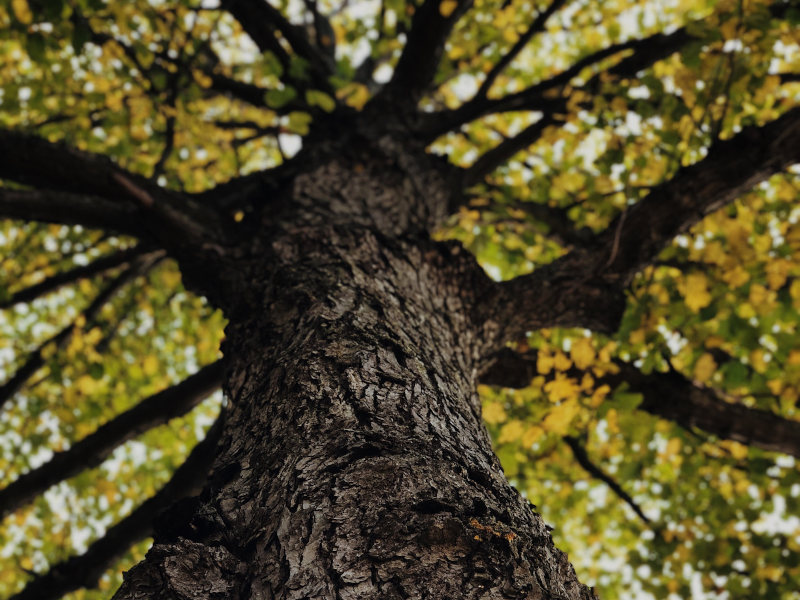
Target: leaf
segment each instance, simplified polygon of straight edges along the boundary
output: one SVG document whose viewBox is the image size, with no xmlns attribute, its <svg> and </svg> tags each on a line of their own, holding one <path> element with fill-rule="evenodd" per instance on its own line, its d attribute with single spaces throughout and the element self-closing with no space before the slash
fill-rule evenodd
<svg viewBox="0 0 800 600">
<path fill-rule="evenodd" d="M 717 365 L 713 357 L 710 353 L 705 353 L 696 361 L 694 369 L 694 375 L 695 379 L 702 383 L 709 381 L 717 369 Z"/>
<path fill-rule="evenodd" d="M 33 16 L 27 0 L 11 0 L 11 4 L 13 12 L 17 20 L 21 23 L 27 25 L 31 24 L 33 20 Z"/>
<path fill-rule="evenodd" d="M 32 33 L 27 36 L 26 45 L 26 50 L 31 58 L 35 61 L 41 63 L 46 61 L 46 44 L 44 36 L 39 33 Z"/>
<path fill-rule="evenodd" d="M 692 273 L 686 277 L 685 283 L 683 286 L 683 291 L 687 307 L 694 312 L 697 312 L 711 303 L 712 298 L 708 290 L 708 284 L 706 276 L 701 273 Z"/>
<path fill-rule="evenodd" d="M 450 16 L 458 6 L 458 0 L 442 0 L 439 6 L 439 11 L 442 16 L 446 18 Z"/>
<path fill-rule="evenodd" d="M 507 420 L 507 415 L 505 410 L 500 402 L 488 402 L 483 409 L 483 417 L 486 422 L 490 424 L 498 424 Z"/>
<path fill-rule="evenodd" d="M 332 112 L 336 107 L 336 102 L 332 97 L 325 93 L 317 90 L 310 90 L 305 93 L 307 103 L 311 106 L 318 106 L 326 112 Z"/>
<path fill-rule="evenodd" d="M 525 430 L 523 423 L 517 419 L 513 419 L 504 425 L 501 429 L 498 439 L 498 443 L 508 443 L 517 441 L 521 439 Z"/>
<path fill-rule="evenodd" d="M 577 415 L 580 410 L 580 405 L 576 399 L 571 399 L 552 408 L 543 421 L 543 428 L 547 431 L 560 435 L 566 435 L 569 431 L 573 418 Z"/>
<path fill-rule="evenodd" d="M 596 356 L 595 350 L 591 341 L 589 338 L 580 338 L 573 342 L 570 348 L 570 355 L 577 368 L 582 369 L 586 369 L 594 363 Z"/>
<path fill-rule="evenodd" d="M 143 373 L 147 376 L 151 376 L 155 375 L 158 371 L 159 367 L 159 362 L 157 357 L 153 355 L 147 355 L 142 363 L 142 367 Z"/>
<path fill-rule="evenodd" d="M 267 105 L 273 108 L 281 108 L 296 98 L 297 93 L 293 87 L 286 86 L 281 89 L 277 89 L 269 90 L 265 95 L 265 101 Z"/>
</svg>

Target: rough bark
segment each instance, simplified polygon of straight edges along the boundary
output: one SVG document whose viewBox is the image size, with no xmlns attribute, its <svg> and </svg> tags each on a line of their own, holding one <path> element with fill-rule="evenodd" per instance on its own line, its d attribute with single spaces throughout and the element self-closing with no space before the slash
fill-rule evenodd
<svg viewBox="0 0 800 600">
<path fill-rule="evenodd" d="M 155 534 L 156 542 L 145 561 L 130 571 L 115 598 L 391 599 L 396 598 L 594 598 L 593 592 L 578 582 L 566 556 L 555 548 L 545 523 L 506 481 L 481 420 L 476 381 L 485 334 L 473 311 L 476 296 L 485 293 L 488 281 L 471 256 L 455 244 L 432 242 L 425 232 L 443 214 L 450 192 L 433 159 L 386 136 L 368 144 L 363 138 L 333 150 L 304 156 L 307 171 L 276 192 L 281 200 L 246 245 L 229 254 L 229 263 L 220 273 L 230 323 L 224 349 L 228 365 L 225 388 L 232 405 L 210 482 L 197 506 Z"/>
</svg>

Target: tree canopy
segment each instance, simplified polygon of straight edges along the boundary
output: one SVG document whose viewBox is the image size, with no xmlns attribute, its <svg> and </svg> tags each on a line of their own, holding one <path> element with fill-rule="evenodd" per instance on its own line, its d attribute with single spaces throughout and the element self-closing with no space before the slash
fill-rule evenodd
<svg viewBox="0 0 800 600">
<path fill-rule="evenodd" d="M 451 216 L 433 235 L 464 244 L 494 280 L 507 282 L 491 300 L 510 342 L 482 376 L 483 415 L 509 480 L 537 506 L 583 580 L 605 597 L 795 598 L 800 585 L 800 202 L 800 5 L 795 1 L 739 0 L 474 0 L 316 0 L 269 2 L 262 0 L 5 0 L 0 6 L 0 240 L 0 596 L 109 598 L 126 570 L 144 555 L 155 516 L 203 483 L 222 400 L 220 354 L 225 318 L 206 300 L 186 290 L 170 251 L 154 240 L 202 239 L 208 229 L 235 236 L 252 226 L 253 193 L 269 194 L 275 173 L 290 174 L 303 147 L 337 134 L 328 116 L 392 109 L 398 95 L 413 100 L 406 128 L 442 160 L 442 172 L 452 184 Z"/>
</svg>

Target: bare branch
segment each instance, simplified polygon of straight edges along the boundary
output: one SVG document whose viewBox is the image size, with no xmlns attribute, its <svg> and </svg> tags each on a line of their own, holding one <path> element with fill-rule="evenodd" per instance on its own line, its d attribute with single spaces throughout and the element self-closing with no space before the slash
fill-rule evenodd
<svg viewBox="0 0 800 600">
<path fill-rule="evenodd" d="M 650 519 L 647 517 L 639 506 L 633 499 L 613 478 L 592 462 L 588 454 L 577 438 L 569 436 L 564 436 L 564 441 L 570 448 L 575 458 L 580 465 L 587 473 L 603 482 L 622 500 L 647 524 L 651 523 Z"/>
<path fill-rule="evenodd" d="M 125 554 L 131 546 L 153 534 L 154 522 L 159 514 L 182 499 L 199 494 L 204 484 L 216 453 L 224 418 L 222 414 L 208 432 L 205 439 L 196 445 L 183 464 L 177 469 L 168 483 L 125 518 L 110 528 L 103 537 L 92 543 L 84 554 L 72 557 L 51 567 L 48 572 L 36 576 L 16 595 L 9 600 L 55 600 L 70 592 L 83 588 L 95 588 L 104 572 Z"/>
<path fill-rule="evenodd" d="M 203 368 L 177 385 L 155 394 L 103 425 L 94 432 L 65 451 L 55 453 L 49 461 L 37 468 L 24 474 L 0 491 L 0 518 L 20 508 L 53 485 L 98 465 L 110 455 L 117 447 L 151 429 L 187 413 L 221 386 L 223 371 L 222 362 L 218 361 Z"/>
<path fill-rule="evenodd" d="M 800 73 L 780 73 L 779 76 L 782 84 L 800 82 Z"/>
</svg>

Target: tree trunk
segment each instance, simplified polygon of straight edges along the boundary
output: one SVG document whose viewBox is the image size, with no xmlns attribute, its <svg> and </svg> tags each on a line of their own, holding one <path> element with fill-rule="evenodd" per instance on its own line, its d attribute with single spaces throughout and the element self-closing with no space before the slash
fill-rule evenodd
<svg viewBox="0 0 800 600">
<path fill-rule="evenodd" d="M 171 509 L 156 530 L 155 543 L 144 562 L 130 571 L 115 598 L 391 599 L 534 598 L 591 599 L 595 595 L 579 583 L 565 555 L 555 549 L 544 522 L 506 481 L 483 423 L 475 384 L 490 335 L 472 314 L 486 279 L 472 257 L 455 244 L 432 242 L 426 232 L 443 216 L 450 193 L 440 164 L 433 158 L 385 138 L 373 143 L 353 139 L 329 151 L 307 152 L 305 171 L 275 186 L 245 244 L 226 253 L 217 266 L 190 269 L 193 285 L 217 300 L 230 318 L 225 347 L 229 412 L 213 473 L 202 496 Z"/>
</svg>

